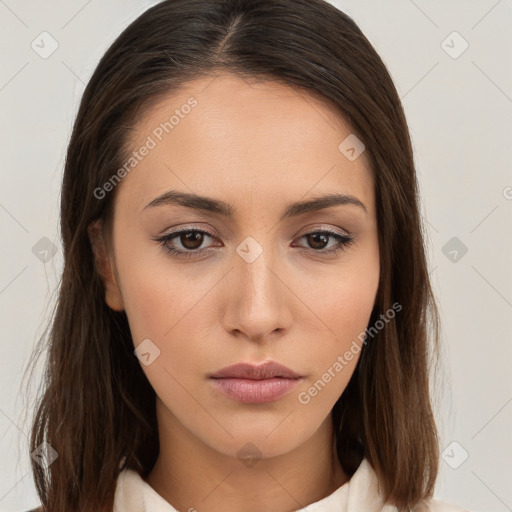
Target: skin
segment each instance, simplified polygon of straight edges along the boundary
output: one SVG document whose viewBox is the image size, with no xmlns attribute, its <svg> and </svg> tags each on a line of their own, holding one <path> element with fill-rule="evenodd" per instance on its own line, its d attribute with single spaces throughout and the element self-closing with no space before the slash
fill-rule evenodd
<svg viewBox="0 0 512 512">
<path fill-rule="evenodd" d="M 345 388 L 355 368 L 358 354 L 307 404 L 299 403 L 298 394 L 308 390 L 349 348 L 367 326 L 375 300 L 379 278 L 379 253 L 373 177 L 365 153 L 351 162 L 337 148 L 353 130 L 324 100 L 275 82 L 248 81 L 225 73 L 195 80 L 156 104 L 137 124 L 129 142 L 134 150 L 140 147 L 155 128 L 192 96 L 199 102 L 117 186 L 112 247 L 95 241 L 95 248 L 105 282 L 105 300 L 112 309 L 126 311 L 135 347 L 148 338 L 161 352 L 151 364 L 141 366 L 156 393 L 160 446 L 160 455 L 146 482 L 179 511 L 292 511 L 322 499 L 348 481 L 333 450 L 332 407 Z M 299 386 L 279 400 L 265 404 L 243 404 L 230 399 L 213 387 L 208 375 L 236 362 L 258 362 L 274 360 L 304 376 Z M 232 219 L 174 204 L 143 209 L 150 201 L 170 189 L 203 195 L 229 203 L 235 210 Z M 348 203 L 280 220 L 285 204 L 334 193 L 354 195 L 367 209 Z M 190 226 L 213 232 L 194 244 L 179 236 L 167 244 L 184 251 L 207 250 L 199 256 L 184 259 L 171 254 L 153 238 Z M 332 255 L 324 252 L 338 244 L 334 238 L 316 240 L 303 235 L 328 229 L 353 235 L 354 243 Z M 252 236 L 264 251 L 250 264 L 235 250 L 247 236 Z M 256 447 L 254 464 L 249 466 L 236 455 L 247 442 Z"/>
</svg>

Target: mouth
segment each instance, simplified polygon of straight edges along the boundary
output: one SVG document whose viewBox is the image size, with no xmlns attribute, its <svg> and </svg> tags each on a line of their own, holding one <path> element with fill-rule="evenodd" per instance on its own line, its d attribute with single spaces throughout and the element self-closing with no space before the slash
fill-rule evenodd
<svg viewBox="0 0 512 512">
<path fill-rule="evenodd" d="M 216 389 L 235 401 L 252 404 L 273 402 L 286 395 L 302 381 L 303 376 L 284 366 L 273 361 L 269 361 L 259 365 L 241 363 L 229 366 L 211 375 L 210 380 Z"/>
</svg>

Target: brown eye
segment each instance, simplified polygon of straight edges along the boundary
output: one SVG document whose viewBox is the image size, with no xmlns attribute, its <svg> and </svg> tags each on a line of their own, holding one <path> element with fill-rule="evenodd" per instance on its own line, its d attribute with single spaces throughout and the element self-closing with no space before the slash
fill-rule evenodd
<svg viewBox="0 0 512 512">
<path fill-rule="evenodd" d="M 323 233 L 312 233 L 304 236 L 306 238 L 310 247 L 314 249 L 323 249 L 328 243 L 330 236 Z"/>
<path fill-rule="evenodd" d="M 337 232 L 322 230 L 324 231 L 317 231 L 308 233 L 301 236 L 300 239 L 305 239 L 307 244 L 308 249 L 319 254 L 328 254 L 335 253 L 340 250 L 346 248 L 354 242 L 354 238 L 353 235 L 343 234 Z M 331 240 L 333 240 L 334 244 L 331 244 Z"/>
<path fill-rule="evenodd" d="M 181 234 L 179 238 L 181 243 L 183 247 L 189 250 L 195 250 L 199 248 L 203 243 L 204 237 L 203 233 L 198 231 L 188 231 Z"/>
<path fill-rule="evenodd" d="M 164 247 L 165 250 L 174 255 L 182 257 L 192 257 L 197 256 L 209 250 L 210 246 L 202 247 L 208 238 L 212 239 L 216 238 L 213 235 L 206 231 L 195 229 L 184 229 L 163 236 L 154 240 Z"/>
</svg>

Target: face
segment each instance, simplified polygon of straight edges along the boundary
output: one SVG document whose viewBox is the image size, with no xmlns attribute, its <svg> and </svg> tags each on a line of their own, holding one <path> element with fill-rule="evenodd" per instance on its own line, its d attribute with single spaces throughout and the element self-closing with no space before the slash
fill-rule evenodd
<svg viewBox="0 0 512 512">
<path fill-rule="evenodd" d="M 373 180 L 365 153 L 350 159 L 338 147 L 353 131 L 323 100 L 277 83 L 248 81 L 224 73 L 215 78 L 196 79 L 160 102 L 138 122 L 130 140 L 130 149 L 138 153 L 117 187 L 110 263 L 113 275 L 106 283 L 106 302 L 114 309 L 125 309 L 142 368 L 157 394 L 157 406 L 168 419 L 219 452 L 233 457 L 248 440 L 258 448 L 263 457 L 283 454 L 302 444 L 329 420 L 331 409 L 344 390 L 360 356 L 353 344 L 368 325 L 379 282 L 379 254 Z M 211 378 L 218 371 L 236 363 L 258 364 L 272 360 L 294 371 L 300 378 L 288 379 L 276 374 L 268 382 Z M 339 196 L 337 201 L 317 201 L 323 196 Z"/>
</svg>

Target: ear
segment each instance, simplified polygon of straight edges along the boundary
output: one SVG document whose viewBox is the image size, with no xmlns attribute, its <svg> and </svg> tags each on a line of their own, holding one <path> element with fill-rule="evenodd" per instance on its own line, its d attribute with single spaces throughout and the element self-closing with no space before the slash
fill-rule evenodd
<svg viewBox="0 0 512 512">
<path fill-rule="evenodd" d="M 105 290 L 105 301 L 110 308 L 116 311 L 124 311 L 124 303 L 121 292 L 116 279 L 115 265 L 112 258 L 104 236 L 104 228 L 102 219 L 98 219 L 88 226 L 88 233 L 92 248 L 95 260 L 95 267 L 103 282 Z"/>
</svg>

